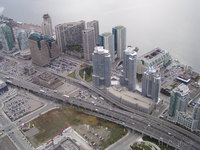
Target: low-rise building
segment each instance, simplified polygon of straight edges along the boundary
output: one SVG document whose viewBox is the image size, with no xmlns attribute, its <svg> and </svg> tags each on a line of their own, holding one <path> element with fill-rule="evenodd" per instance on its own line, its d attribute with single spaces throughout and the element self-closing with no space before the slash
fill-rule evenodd
<svg viewBox="0 0 200 150">
<path fill-rule="evenodd" d="M 149 67 L 153 67 L 157 69 L 162 69 L 164 66 L 164 68 L 170 65 L 172 61 L 172 59 L 169 53 L 165 50 L 163 50 L 159 48 L 156 48 L 143 55 L 138 58 L 137 69 L 137 73 L 140 74 L 141 74 L 146 71 Z"/>
<path fill-rule="evenodd" d="M 155 109 L 156 103 L 152 101 L 148 98 L 141 95 L 140 93 L 136 92 L 133 93 L 133 92 L 126 90 L 124 90 L 124 88 L 119 89 L 121 90 L 115 89 L 115 87 L 109 87 L 108 90 L 108 94 L 110 94 L 113 98 L 118 99 L 120 99 L 120 103 L 121 103 L 130 107 L 131 107 L 136 110 L 141 111 L 146 113 L 151 114 L 154 109 Z"/>
<path fill-rule="evenodd" d="M 35 73 L 35 69 L 32 65 L 28 65 L 24 67 L 24 74 L 31 75 Z"/>
<path fill-rule="evenodd" d="M 64 83 L 60 80 L 62 79 L 57 78 L 59 77 L 57 76 L 56 75 L 49 72 L 43 72 L 43 73 L 34 78 L 33 80 L 35 83 L 48 88 L 55 89 L 63 84 Z"/>
</svg>

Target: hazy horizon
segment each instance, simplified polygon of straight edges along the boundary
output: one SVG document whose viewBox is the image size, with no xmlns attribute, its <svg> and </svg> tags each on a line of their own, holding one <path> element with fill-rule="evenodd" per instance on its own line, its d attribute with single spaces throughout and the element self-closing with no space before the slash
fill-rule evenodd
<svg viewBox="0 0 200 150">
<path fill-rule="evenodd" d="M 53 25 L 61 23 L 82 20 L 88 21 L 93 20 L 99 20 L 100 29 L 100 33 L 107 32 L 111 32 L 112 27 L 120 24 L 127 27 L 127 45 L 138 46 L 140 49 L 140 54 L 144 53 L 157 47 L 170 51 L 173 57 L 195 68 L 195 70 L 200 71 L 199 62 L 198 62 L 200 55 L 200 15 L 200 0 L 123 0 L 125 1 L 117 0 L 103 0 L 99 1 L 95 0 L 67 0 L 69 1 L 63 0 L 19 0 L 15 1 L 7 0 L 2 0 L 0 6 L 0 14 L 3 10 L 3 15 L 10 17 L 17 21 L 31 23 L 40 25 L 42 21 L 42 17 L 44 13 L 49 13 L 52 19 Z"/>
</svg>

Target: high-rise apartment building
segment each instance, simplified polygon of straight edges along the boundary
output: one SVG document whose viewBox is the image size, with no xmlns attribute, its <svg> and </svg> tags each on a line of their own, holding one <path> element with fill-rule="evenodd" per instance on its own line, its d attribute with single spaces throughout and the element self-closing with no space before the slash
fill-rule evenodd
<svg viewBox="0 0 200 150">
<path fill-rule="evenodd" d="M 161 82 L 161 78 L 156 69 L 154 68 L 149 68 L 148 70 L 143 73 L 142 82 L 142 95 L 146 96 L 147 97 L 152 98 L 153 101 L 157 103 L 159 99 L 160 90 Z"/>
<path fill-rule="evenodd" d="M 137 54 L 134 48 L 130 46 L 126 48 L 124 52 L 123 59 L 123 68 L 122 73 L 120 77 L 120 83 L 121 85 L 126 87 L 131 91 L 135 91 L 136 85 L 136 75 L 137 67 L 136 69 L 137 65 L 136 67 L 137 61 Z"/>
<path fill-rule="evenodd" d="M 50 18 L 49 14 L 44 14 L 43 17 L 43 21 L 41 26 L 42 30 L 42 34 L 50 36 L 53 36 L 53 31 L 51 17 Z"/>
<path fill-rule="evenodd" d="M 170 103 L 168 111 L 168 115 L 171 117 L 175 117 L 178 111 L 179 112 L 186 112 L 187 104 L 188 106 L 189 96 L 189 88 L 184 84 L 180 84 L 179 86 L 172 91 L 170 99 Z"/>
<path fill-rule="evenodd" d="M 17 39 L 19 47 L 20 50 L 24 50 L 29 48 L 28 39 L 28 34 L 25 30 L 21 30 L 18 32 Z"/>
<path fill-rule="evenodd" d="M 82 32 L 85 28 L 85 22 L 83 21 L 77 21 L 79 22 L 75 22 L 60 24 L 55 27 L 56 37 L 58 44 L 59 47 L 61 52 L 71 53 L 70 52 L 72 51 L 83 52 L 83 47 L 82 49 L 83 43 Z"/>
<path fill-rule="evenodd" d="M 13 49 L 15 45 L 14 38 L 13 38 L 14 36 L 12 31 L 10 27 L 5 24 L 0 24 L 0 40 L 2 47 L 3 45 L 3 50 L 7 52 L 11 52 Z"/>
<path fill-rule="evenodd" d="M 103 48 L 109 50 L 109 51 L 111 55 L 111 59 L 113 63 L 115 59 L 115 55 L 114 42 L 114 35 L 108 32 L 106 32 L 104 33 L 99 36 L 100 42 L 100 46 L 101 46 L 105 47 Z"/>
<path fill-rule="evenodd" d="M 200 98 L 199 101 L 195 106 L 193 110 L 192 119 L 194 120 L 193 123 L 193 129 L 195 129 L 200 130 Z"/>
<path fill-rule="evenodd" d="M 90 61 L 92 60 L 92 54 L 94 50 L 95 44 L 96 46 L 95 41 L 95 33 L 94 28 L 89 28 L 82 31 L 83 36 L 82 34 L 83 38 L 83 44 L 84 58 L 85 60 Z"/>
<path fill-rule="evenodd" d="M 93 85 L 98 88 L 107 87 L 109 87 L 111 83 L 111 57 L 109 51 L 99 46 L 100 47 L 95 47 L 94 51 L 92 55 L 93 69 L 93 73 L 92 77 L 93 81 Z"/>
<path fill-rule="evenodd" d="M 112 29 L 112 33 L 114 36 L 114 40 L 115 54 L 117 54 L 117 59 L 118 57 L 121 61 L 123 58 L 123 52 L 126 48 L 126 28 L 123 26 L 117 26 L 113 28 Z"/>
<path fill-rule="evenodd" d="M 32 33 L 29 37 L 29 44 L 31 52 L 32 62 L 32 63 L 37 65 L 40 66 L 44 66 L 49 64 L 51 60 L 56 59 L 54 58 L 59 57 L 59 50 L 56 42 L 52 37 L 45 35 L 38 34 L 36 33 Z"/>
<path fill-rule="evenodd" d="M 99 44 L 99 22 L 96 20 L 94 20 L 90 22 L 87 22 L 87 28 L 94 28 L 95 34 L 95 46 L 98 46 Z"/>
</svg>

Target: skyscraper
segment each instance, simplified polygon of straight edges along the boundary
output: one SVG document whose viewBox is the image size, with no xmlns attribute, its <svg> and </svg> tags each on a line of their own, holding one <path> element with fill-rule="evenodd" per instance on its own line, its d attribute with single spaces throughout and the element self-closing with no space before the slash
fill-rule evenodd
<svg viewBox="0 0 200 150">
<path fill-rule="evenodd" d="M 90 22 L 87 22 L 87 28 L 94 28 L 95 32 L 95 46 L 98 46 L 99 44 L 99 22 L 96 20 L 94 20 Z"/>
<path fill-rule="evenodd" d="M 3 50 L 7 52 L 11 52 L 13 49 L 15 45 L 13 36 L 12 33 L 13 35 L 11 28 L 5 24 L 0 24 L 0 41 L 3 47 Z"/>
<path fill-rule="evenodd" d="M 117 59 L 118 57 L 121 61 L 123 58 L 123 52 L 126 48 L 126 28 L 123 26 L 117 26 L 113 28 L 112 29 L 112 33 L 114 36 L 114 40 L 115 54 L 117 54 Z"/>
<path fill-rule="evenodd" d="M 120 83 L 121 85 L 126 87 L 131 91 L 135 91 L 136 83 L 136 75 L 137 67 L 136 69 L 137 57 L 137 53 L 135 52 L 133 47 L 130 46 L 126 48 L 124 52 L 123 59 L 123 68 L 122 73 L 120 77 Z"/>
<path fill-rule="evenodd" d="M 43 17 L 43 21 L 41 26 L 42 30 L 42 34 L 50 36 L 53 36 L 52 24 L 51 17 L 50 18 L 49 14 L 44 14 Z"/>
<path fill-rule="evenodd" d="M 108 32 L 106 32 L 104 33 L 99 36 L 100 40 L 100 46 L 101 46 L 105 47 L 103 48 L 109 50 L 109 51 L 111 55 L 111 59 L 113 63 L 115 59 L 114 41 L 114 35 Z"/>
<path fill-rule="evenodd" d="M 92 54 L 94 50 L 95 44 L 95 33 L 94 28 L 88 28 L 90 29 L 86 29 L 82 31 L 83 40 L 83 44 L 84 58 L 85 59 L 89 61 L 92 60 Z"/>
<path fill-rule="evenodd" d="M 109 51 L 102 48 L 104 47 L 95 47 L 94 51 L 92 55 L 93 69 L 93 73 L 92 77 L 93 81 L 93 85 L 98 88 L 101 88 L 105 86 L 105 87 L 109 87 L 111 83 L 111 57 Z"/>
<path fill-rule="evenodd" d="M 160 90 L 161 82 L 161 80 L 160 76 L 156 70 L 157 69 L 152 68 L 148 68 L 150 69 L 148 70 L 143 73 L 142 82 L 142 95 L 152 98 L 154 102 L 158 102 L 159 98 Z"/>
<path fill-rule="evenodd" d="M 32 59 L 32 63 L 40 66 L 44 66 L 49 64 L 51 60 L 56 59 L 54 58 L 59 57 L 59 49 L 58 49 L 56 41 L 51 37 L 46 35 L 42 35 L 37 33 L 32 33 L 29 37 L 29 44 L 31 52 Z"/>
<path fill-rule="evenodd" d="M 28 34 L 25 30 L 21 30 L 18 32 L 17 39 L 19 47 L 20 50 L 24 50 L 29 48 L 28 39 Z"/>
<path fill-rule="evenodd" d="M 60 47 L 61 52 L 69 52 L 75 50 L 79 52 L 83 52 L 82 50 L 83 40 L 82 36 L 82 32 L 85 28 L 85 22 L 83 21 L 77 21 L 79 22 L 75 22 L 60 24 L 55 27 L 56 37 L 58 43 L 59 49 Z"/>
<path fill-rule="evenodd" d="M 184 84 L 180 84 L 179 86 L 172 91 L 170 99 L 170 103 L 168 111 L 169 116 L 173 117 L 175 116 L 177 112 L 186 112 L 186 110 L 189 98 L 189 88 Z"/>
</svg>

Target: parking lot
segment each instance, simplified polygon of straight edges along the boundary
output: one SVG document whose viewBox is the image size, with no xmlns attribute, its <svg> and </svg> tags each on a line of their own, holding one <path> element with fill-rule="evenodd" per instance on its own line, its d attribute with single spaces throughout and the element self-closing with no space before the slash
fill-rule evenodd
<svg viewBox="0 0 200 150">
<path fill-rule="evenodd" d="M 108 128 L 101 126 L 94 127 L 87 125 L 81 125 L 76 127 L 75 128 L 75 129 L 89 144 L 91 146 L 95 149 L 96 149 L 96 150 L 101 148 L 102 144 L 109 138 L 110 132 L 108 129 Z"/>
<path fill-rule="evenodd" d="M 11 120 L 12 121 L 14 121 L 35 110 L 44 105 L 43 103 L 36 100 L 33 100 L 30 96 L 18 94 L 14 97 L 11 97 L 13 98 L 7 100 L 4 104 L 4 105 L 3 109 L 5 113 Z"/>
<path fill-rule="evenodd" d="M 0 71 L 3 72 L 7 72 L 12 69 L 16 67 L 15 66 L 17 65 L 17 62 L 13 60 L 5 58 L 1 58 L 0 61 Z"/>
<path fill-rule="evenodd" d="M 79 64 L 80 66 L 80 64 L 71 60 L 60 57 L 61 58 L 56 58 L 56 59 L 52 61 L 48 67 L 48 70 L 49 68 L 51 72 L 52 71 L 55 73 L 64 74 L 68 74 L 74 71 Z"/>
</svg>

